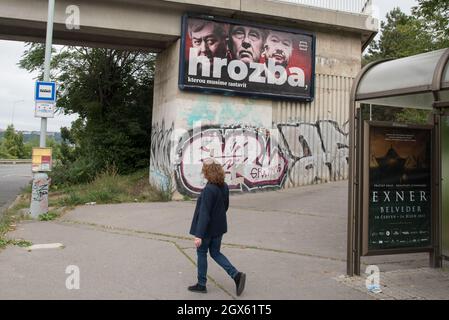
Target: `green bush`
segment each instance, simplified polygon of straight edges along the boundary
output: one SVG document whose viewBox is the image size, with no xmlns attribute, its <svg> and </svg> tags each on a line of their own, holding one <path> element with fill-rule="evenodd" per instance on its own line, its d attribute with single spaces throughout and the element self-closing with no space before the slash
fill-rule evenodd
<svg viewBox="0 0 449 320">
<path fill-rule="evenodd" d="M 54 166 L 52 171 L 50 175 L 52 186 L 77 185 L 83 183 L 87 183 L 93 180 L 97 173 L 97 168 L 89 159 L 81 158 L 70 164 L 58 164 Z"/>
</svg>

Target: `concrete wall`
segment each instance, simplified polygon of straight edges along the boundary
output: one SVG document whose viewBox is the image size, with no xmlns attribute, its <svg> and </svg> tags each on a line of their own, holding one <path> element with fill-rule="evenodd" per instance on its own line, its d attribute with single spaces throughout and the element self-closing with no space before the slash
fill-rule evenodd
<svg viewBox="0 0 449 320">
<path fill-rule="evenodd" d="M 178 90 L 179 41 L 158 56 L 155 84 L 155 93 L 153 115 L 152 153 L 150 167 L 150 181 L 157 186 L 191 196 L 198 195 L 205 183 L 201 178 L 201 160 L 211 155 L 222 163 L 226 173 L 226 180 L 233 192 L 245 192 L 280 188 L 345 179 L 348 174 L 348 128 L 349 94 L 353 80 L 361 66 L 361 43 L 358 35 L 351 33 L 334 33 L 321 31 L 317 34 L 315 100 L 311 103 L 302 103 L 197 93 Z M 201 121 L 201 126 L 195 125 L 197 121 Z"/>
<path fill-rule="evenodd" d="M 316 183 L 346 179 L 348 175 L 348 161 L 349 151 L 348 142 L 349 96 L 353 81 L 361 67 L 361 47 L 358 36 L 348 33 L 317 32 L 316 77 L 315 89 L 316 99 L 311 103 L 305 103 L 277 102 L 273 108 L 273 125 L 277 127 L 281 135 L 280 146 L 289 159 L 289 171 L 285 187 L 291 187 Z"/>
</svg>

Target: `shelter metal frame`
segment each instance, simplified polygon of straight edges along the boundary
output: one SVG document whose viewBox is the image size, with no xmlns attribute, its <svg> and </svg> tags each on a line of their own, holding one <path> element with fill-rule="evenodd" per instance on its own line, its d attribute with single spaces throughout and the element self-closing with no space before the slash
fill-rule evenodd
<svg viewBox="0 0 449 320">
<path fill-rule="evenodd" d="M 405 87 L 391 88 L 387 90 L 359 93 L 360 86 L 367 74 L 381 65 L 387 63 L 394 64 L 396 60 L 387 59 L 370 63 L 360 71 L 353 84 L 350 97 L 349 142 L 349 185 L 347 235 L 347 272 L 348 276 L 360 275 L 360 267 L 362 247 L 362 215 L 363 177 L 362 172 L 363 165 L 360 154 L 362 150 L 363 141 L 361 132 L 363 121 L 359 103 L 367 102 L 381 98 L 388 102 L 388 98 L 406 98 L 414 95 L 431 93 L 433 98 L 430 108 L 433 112 L 434 136 L 432 170 L 434 194 L 432 208 L 432 249 L 430 253 L 430 266 L 435 268 L 442 267 L 441 233 L 442 196 L 441 191 L 442 170 L 441 165 L 441 134 L 440 125 L 443 115 L 448 114 L 449 106 L 449 98 L 442 97 L 442 93 L 449 90 L 449 80 L 447 75 L 449 71 L 449 47 L 432 53 L 441 53 L 435 66 L 431 83 L 422 85 Z M 430 53 L 401 59 L 401 63 L 411 68 L 417 67 L 410 63 L 418 57 L 428 57 Z M 400 253 L 406 253 L 405 249 Z"/>
</svg>

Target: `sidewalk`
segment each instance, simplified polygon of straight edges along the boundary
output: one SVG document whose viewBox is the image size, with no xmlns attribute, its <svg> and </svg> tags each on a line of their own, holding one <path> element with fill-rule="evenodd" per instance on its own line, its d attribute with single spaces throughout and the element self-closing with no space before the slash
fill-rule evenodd
<svg viewBox="0 0 449 320">
<path fill-rule="evenodd" d="M 228 219 L 228 232 L 223 239 L 223 251 L 236 267 L 247 274 L 247 286 L 243 295 L 237 298 L 233 281 L 209 258 L 208 294 L 194 294 L 185 289 L 196 281 L 196 254 L 192 239 L 188 234 L 195 202 L 183 202 L 82 206 L 51 222 L 23 222 L 9 237 L 29 239 L 33 244 L 50 243 L 63 243 L 66 248 L 29 251 L 18 247 L 10 247 L 0 252 L 0 299 L 252 299 L 442 299 L 449 299 L 449 271 L 428 269 L 428 255 L 416 254 L 363 258 L 362 272 L 371 263 L 380 267 L 383 293 L 370 295 L 366 290 L 364 277 L 345 278 L 346 267 L 347 181 L 328 184 L 276 191 L 232 196 Z M 68 275 L 65 271 L 70 264 L 80 268 L 80 290 L 67 290 L 65 285 Z"/>
</svg>

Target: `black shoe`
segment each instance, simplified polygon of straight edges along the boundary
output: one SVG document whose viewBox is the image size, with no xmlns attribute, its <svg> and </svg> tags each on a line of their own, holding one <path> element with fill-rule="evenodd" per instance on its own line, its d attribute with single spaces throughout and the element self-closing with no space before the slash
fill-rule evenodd
<svg viewBox="0 0 449 320">
<path fill-rule="evenodd" d="M 199 284 L 195 284 L 197 285 L 189 286 L 188 289 L 190 291 L 200 293 L 207 293 L 207 290 L 206 286 L 201 285 Z"/>
<path fill-rule="evenodd" d="M 237 272 L 239 273 L 235 276 L 234 280 L 236 284 L 236 292 L 237 296 L 240 296 L 244 290 L 245 286 L 246 276 L 246 274 L 241 272 Z"/>
</svg>

